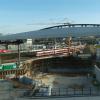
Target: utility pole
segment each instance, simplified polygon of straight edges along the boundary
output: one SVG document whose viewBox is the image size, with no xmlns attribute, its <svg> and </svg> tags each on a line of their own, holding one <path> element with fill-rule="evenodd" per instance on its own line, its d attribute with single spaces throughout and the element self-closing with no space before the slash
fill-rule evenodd
<svg viewBox="0 0 100 100">
<path fill-rule="evenodd" d="M 20 56 L 20 44 L 23 43 L 23 40 L 17 40 L 16 42 L 18 46 L 18 67 L 20 64 L 20 59 L 21 61 Z"/>
<path fill-rule="evenodd" d="M 0 54 L 0 66 L 1 64 L 1 52 Z"/>
<path fill-rule="evenodd" d="M 18 42 L 18 67 L 20 64 L 20 44 Z"/>
<path fill-rule="evenodd" d="M 70 37 L 66 40 L 68 41 L 66 42 L 68 46 L 68 52 L 70 56 L 70 49 L 71 45 L 72 37 Z"/>
<path fill-rule="evenodd" d="M 56 47 L 56 38 L 54 38 L 54 56 L 56 53 L 55 51 Z"/>
<path fill-rule="evenodd" d="M 0 66 L 1 64 L 1 52 L 0 54 Z M 0 43 L 1 45 L 1 40 Z"/>
</svg>

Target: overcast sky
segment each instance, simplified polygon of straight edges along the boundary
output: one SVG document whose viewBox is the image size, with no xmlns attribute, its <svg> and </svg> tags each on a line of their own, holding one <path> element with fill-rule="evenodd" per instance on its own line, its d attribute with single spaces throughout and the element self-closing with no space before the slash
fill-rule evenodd
<svg viewBox="0 0 100 100">
<path fill-rule="evenodd" d="M 48 26 L 44 23 L 50 24 L 51 23 L 71 22 L 72 23 L 94 23 L 100 24 L 100 0 L 0 0 L 0 33 L 6 34 L 9 33 L 15 33 L 29 31 L 36 30 Z"/>
</svg>

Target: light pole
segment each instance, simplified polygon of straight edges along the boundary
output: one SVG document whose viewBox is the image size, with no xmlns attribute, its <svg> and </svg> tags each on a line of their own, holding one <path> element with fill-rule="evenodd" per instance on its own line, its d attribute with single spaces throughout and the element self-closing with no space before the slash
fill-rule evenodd
<svg viewBox="0 0 100 100">
<path fill-rule="evenodd" d="M 1 52 L 0 54 L 0 66 L 1 64 Z"/>
<path fill-rule="evenodd" d="M 23 40 L 16 40 L 16 44 L 18 45 L 18 67 L 20 64 L 20 59 L 21 61 L 20 56 L 20 44 L 23 43 Z"/>
<path fill-rule="evenodd" d="M 20 44 L 18 42 L 18 67 L 20 64 Z"/>
<path fill-rule="evenodd" d="M 56 47 L 56 38 L 54 38 L 54 56 L 56 53 L 55 51 Z"/>
</svg>

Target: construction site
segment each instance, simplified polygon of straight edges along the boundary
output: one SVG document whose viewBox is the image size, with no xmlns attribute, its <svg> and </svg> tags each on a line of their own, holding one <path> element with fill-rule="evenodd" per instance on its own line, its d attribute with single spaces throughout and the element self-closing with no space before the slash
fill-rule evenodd
<svg viewBox="0 0 100 100">
<path fill-rule="evenodd" d="M 74 37 L 74 38 L 70 36 L 71 37 L 55 38 L 41 38 L 37 40 L 27 39 L 27 42 L 25 39 L 7 40 L 1 40 L 0 43 L 3 48 L 0 52 L 0 81 L 0 85 L 1 91 L 6 91 L 9 98 L 9 100 L 14 99 L 15 96 L 16 98 L 23 97 L 45 97 L 66 96 L 75 96 L 80 95 L 78 96 L 91 95 L 100 95 L 99 85 L 100 87 L 99 79 L 100 81 L 99 74 L 99 60 L 97 60 L 98 56 L 96 51 L 98 46 L 94 44 L 92 43 L 94 43 L 90 37 L 89 36 L 90 41 L 85 41 L 83 40 L 87 38 L 81 39 L 80 40 Z M 1 88 L 2 87 L 4 87 L 3 84 L 7 86 L 7 87 L 3 88 Z M 8 88 L 7 83 L 10 87 Z M 1 95 L 0 93 L 0 97 L 3 98 Z M 10 93 L 7 92 L 10 91 Z"/>
</svg>

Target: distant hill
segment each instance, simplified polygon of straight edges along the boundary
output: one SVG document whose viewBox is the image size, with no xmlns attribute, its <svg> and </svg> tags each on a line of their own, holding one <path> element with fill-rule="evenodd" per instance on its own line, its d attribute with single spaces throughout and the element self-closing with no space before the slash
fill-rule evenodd
<svg viewBox="0 0 100 100">
<path fill-rule="evenodd" d="M 99 36 L 100 38 L 100 27 L 93 27 L 89 26 L 91 27 L 60 27 L 62 28 L 58 27 L 60 28 L 54 27 L 55 28 L 51 27 L 53 28 L 47 28 L 35 31 L 32 31 L 19 33 L 8 35 L 2 36 L 1 35 L 0 40 L 11 40 L 12 39 L 13 40 L 18 39 L 22 39 L 33 38 L 31 39 L 38 38 L 49 38 L 64 37 L 71 36 L 75 37 L 88 36 Z"/>
<path fill-rule="evenodd" d="M 4 33 L 0 33 L 0 36 L 4 35 L 2 34 Z"/>
</svg>

